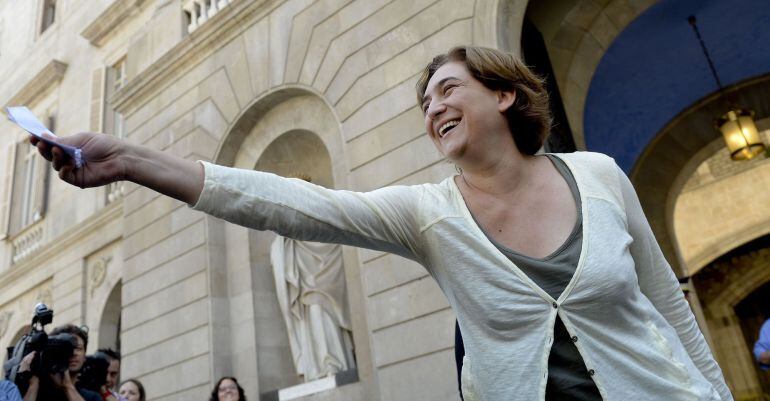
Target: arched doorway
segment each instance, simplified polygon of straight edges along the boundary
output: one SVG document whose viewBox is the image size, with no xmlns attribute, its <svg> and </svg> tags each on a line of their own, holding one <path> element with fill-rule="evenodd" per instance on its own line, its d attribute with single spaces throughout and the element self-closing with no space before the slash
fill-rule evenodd
<svg viewBox="0 0 770 401">
<path fill-rule="evenodd" d="M 763 323 L 770 318 L 770 282 L 767 282 L 755 290 L 735 306 L 735 311 L 740 323 L 746 345 L 749 349 L 753 349 L 754 344 L 758 339 L 758 334 Z M 758 365 L 754 364 L 755 368 L 764 396 L 770 397 L 770 374 L 766 371 L 759 369 Z"/>
<path fill-rule="evenodd" d="M 258 345 L 258 364 L 260 394 L 289 387 L 302 382 L 295 369 L 284 319 L 278 303 L 278 295 L 271 260 L 271 246 L 276 238 L 275 233 L 249 230 L 249 245 L 253 270 L 253 286 L 260 289 L 254 305 L 256 314 L 275 323 L 268 325 L 258 324 L 256 330 Z M 303 178 L 322 186 L 333 188 L 334 184 L 330 156 L 321 138 L 309 130 L 295 129 L 284 133 L 270 143 L 260 156 L 254 168 L 260 171 L 273 172 L 281 176 Z M 262 341 L 269 338 L 269 343 Z"/>
<path fill-rule="evenodd" d="M 224 374 L 257 378 L 251 383 L 243 383 L 248 398 L 257 398 L 299 383 L 290 352 L 287 333 L 279 307 L 270 259 L 270 246 L 276 237 L 274 233 L 253 231 L 234 225 L 211 221 L 212 230 L 222 230 L 224 234 L 223 252 L 226 256 L 226 279 L 217 271 L 212 292 L 220 299 L 228 304 L 229 315 L 228 330 L 217 331 L 216 335 L 231 339 L 219 353 L 231 355 L 228 360 L 215 361 L 214 377 Z M 331 108 L 322 97 L 303 87 L 289 87 L 276 90 L 254 101 L 235 122 L 221 145 L 216 159 L 217 163 L 243 169 L 256 169 L 286 176 L 310 176 L 313 183 L 328 187 L 345 186 L 346 172 L 339 121 Z M 354 342 L 357 335 L 366 335 L 365 315 L 351 310 Z M 351 276 L 347 271 L 358 269 L 357 258 L 353 250 L 343 249 L 345 276 Z M 361 296 L 359 281 L 348 281 L 349 296 Z M 363 301 L 350 302 L 351 309 L 363 310 Z"/>
<path fill-rule="evenodd" d="M 720 1 L 661 0 L 638 15 L 619 31 L 593 70 L 585 100 L 583 129 L 587 149 L 610 154 L 631 177 L 651 226 L 666 257 L 680 278 L 685 278 L 695 273 L 689 261 L 683 260 L 673 229 L 673 207 L 682 184 L 702 161 L 710 155 L 701 152 L 721 136 L 713 126 L 713 119 L 726 111 L 726 101 L 720 95 L 697 39 L 687 21 L 688 16 L 695 15 L 723 83 L 735 103 L 756 110 L 758 119 L 769 117 L 764 78 L 770 70 L 770 59 L 763 56 L 769 49 L 761 38 L 770 38 L 762 22 L 770 13 L 761 0 L 742 0 L 740 7 Z M 727 27 L 721 23 L 727 19 L 740 22 Z M 748 44 L 757 40 L 763 44 L 758 47 Z"/>
<path fill-rule="evenodd" d="M 770 396 L 767 377 L 767 373 L 759 370 L 751 351 L 763 318 L 767 313 L 770 297 L 770 234 L 740 246 L 721 256 L 707 265 L 691 278 L 703 306 L 705 318 L 712 335 L 713 349 L 736 399 L 759 399 L 764 396 Z"/>
<path fill-rule="evenodd" d="M 753 204 L 768 198 L 768 165 L 763 157 L 748 163 L 732 162 L 723 150 L 724 144 L 712 120 L 726 111 L 725 99 L 719 94 L 687 17 L 695 14 L 728 94 L 735 103 L 756 110 L 760 130 L 770 128 L 765 122 L 770 116 L 768 105 L 768 64 L 766 43 L 742 50 L 732 45 L 737 38 L 760 32 L 765 36 L 761 21 L 769 12 L 759 1 L 743 0 L 740 7 L 717 1 L 663 0 L 651 6 L 627 24 L 613 40 L 594 70 L 584 107 L 584 131 L 587 148 L 612 155 L 630 176 L 657 240 L 680 280 L 693 279 L 693 309 L 712 346 L 712 350 L 736 399 L 761 395 L 761 388 L 735 307 L 748 294 L 747 289 L 765 282 L 745 275 L 735 275 L 736 267 L 722 259 L 714 268 L 713 260 L 725 254 L 735 256 L 734 249 L 770 231 L 770 217 L 765 208 Z M 712 278 L 720 269 L 730 273 L 720 285 L 731 290 L 716 294 Z M 730 29 L 723 29 L 720 20 L 741 21 Z"/>
<path fill-rule="evenodd" d="M 122 282 L 118 280 L 118 283 L 114 286 L 110 292 L 101 315 L 98 334 L 98 348 L 109 348 L 120 352 L 120 341 L 121 319 L 122 304 L 121 300 L 122 292 Z"/>
<path fill-rule="evenodd" d="M 756 397 L 760 387 L 743 332 L 753 328 L 743 326 L 735 308 L 752 290 L 765 282 L 755 276 L 731 275 L 732 290 L 716 298 L 710 292 L 703 301 L 704 314 L 696 310 L 704 276 L 699 272 L 721 255 L 770 232 L 770 216 L 763 204 L 770 194 L 770 165 L 764 158 L 748 164 L 730 165 L 729 159 L 713 162 L 724 145 L 713 125 L 713 117 L 725 112 L 697 40 L 687 22 L 687 15 L 695 14 L 724 84 L 735 102 L 755 110 L 760 131 L 770 129 L 767 79 L 770 66 L 767 56 L 769 39 L 764 22 L 769 12 L 761 0 L 741 0 L 739 5 L 712 0 L 607 1 L 575 0 L 528 1 L 525 18 L 521 18 L 521 2 L 500 0 L 497 45 L 507 50 L 517 50 L 502 37 L 517 38 L 518 32 L 507 32 L 523 25 L 512 22 L 530 19 L 542 36 L 578 148 L 610 154 L 631 177 L 657 239 L 677 275 L 684 281 L 695 275 L 694 309 L 702 328 L 710 330 L 714 352 L 736 397 Z M 725 20 L 739 21 L 726 30 L 721 22 Z"/>
<path fill-rule="evenodd" d="M 3 363 L 7 362 L 11 355 L 11 351 L 12 349 L 24 335 L 29 333 L 31 328 L 29 325 L 25 325 L 15 333 L 8 344 L 8 346 L 4 353 L 3 359 Z"/>
</svg>

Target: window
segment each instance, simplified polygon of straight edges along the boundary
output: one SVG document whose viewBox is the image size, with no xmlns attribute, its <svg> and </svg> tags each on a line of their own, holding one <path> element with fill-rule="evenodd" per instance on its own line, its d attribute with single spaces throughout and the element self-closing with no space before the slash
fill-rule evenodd
<svg viewBox="0 0 770 401">
<path fill-rule="evenodd" d="M 42 12 L 41 27 L 40 32 L 41 34 L 47 30 L 50 26 L 54 24 L 56 15 L 56 0 L 43 0 L 42 5 Z"/>
<path fill-rule="evenodd" d="M 125 57 L 111 67 L 114 75 L 114 79 L 112 83 L 114 91 L 116 92 L 121 89 L 125 85 L 126 81 L 126 68 Z"/>
<path fill-rule="evenodd" d="M 126 76 L 126 60 L 123 58 L 112 66 L 107 68 L 106 89 L 104 99 L 104 107 L 105 113 L 104 124 L 102 128 L 103 132 L 113 135 L 120 138 L 124 137 L 124 123 L 122 114 L 114 110 L 108 101 L 110 97 L 124 87 L 127 81 Z"/>
<path fill-rule="evenodd" d="M 22 199 L 19 205 L 21 212 L 19 215 L 19 223 L 18 228 L 24 227 L 43 217 L 32 207 L 32 200 L 34 196 L 34 184 L 36 161 L 35 148 L 22 145 L 17 148 L 17 157 L 21 163 L 16 163 L 19 170 L 19 184 L 18 188 Z"/>
<path fill-rule="evenodd" d="M 115 110 L 109 102 L 109 99 L 126 85 L 127 80 L 126 73 L 126 60 L 125 57 L 106 69 L 106 75 L 104 85 L 103 107 L 104 115 L 103 124 L 101 128 L 103 132 L 120 138 L 124 138 L 124 120 L 122 114 Z M 106 186 L 106 191 L 105 204 L 109 204 L 121 198 L 124 193 L 124 186 L 122 182 L 116 182 Z"/>
<path fill-rule="evenodd" d="M 26 139 L 16 144 L 11 203 L 9 226 L 9 234 L 13 236 L 19 233 L 32 224 L 42 219 L 45 212 L 48 182 L 48 169 L 43 158 L 38 156 L 36 148 L 29 145 Z M 52 131 L 55 121 L 52 116 L 47 122 Z"/>
</svg>

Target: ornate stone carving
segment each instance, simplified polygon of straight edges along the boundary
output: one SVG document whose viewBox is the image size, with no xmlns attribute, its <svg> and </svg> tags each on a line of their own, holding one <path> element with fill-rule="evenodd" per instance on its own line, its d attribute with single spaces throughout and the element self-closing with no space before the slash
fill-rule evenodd
<svg viewBox="0 0 770 401">
<path fill-rule="evenodd" d="M 50 307 L 52 306 L 53 301 L 52 290 L 49 285 L 44 288 L 40 289 L 40 290 L 36 298 L 37 298 L 38 302 L 44 303 L 45 304 Z"/>
<path fill-rule="evenodd" d="M 93 297 L 95 291 L 104 281 L 106 277 L 107 268 L 112 259 L 112 256 L 105 256 L 98 259 L 91 265 L 89 277 L 90 296 Z"/>
</svg>

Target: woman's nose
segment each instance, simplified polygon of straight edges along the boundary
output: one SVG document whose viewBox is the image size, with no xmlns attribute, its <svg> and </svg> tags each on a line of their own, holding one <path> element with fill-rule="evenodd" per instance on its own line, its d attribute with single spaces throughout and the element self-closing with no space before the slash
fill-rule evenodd
<svg viewBox="0 0 770 401">
<path fill-rule="evenodd" d="M 445 111 L 446 107 L 445 106 L 442 102 L 431 102 L 431 103 L 428 108 L 427 113 L 427 114 L 430 119 L 434 119 L 440 114 Z"/>
</svg>

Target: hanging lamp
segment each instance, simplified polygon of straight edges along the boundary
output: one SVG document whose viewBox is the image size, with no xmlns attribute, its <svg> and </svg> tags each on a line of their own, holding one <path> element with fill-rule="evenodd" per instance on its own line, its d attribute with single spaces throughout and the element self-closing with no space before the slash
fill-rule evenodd
<svg viewBox="0 0 770 401">
<path fill-rule="evenodd" d="M 730 154 L 731 159 L 736 161 L 749 160 L 766 151 L 766 147 L 762 140 L 754 121 L 754 112 L 749 109 L 738 107 L 732 103 L 726 94 L 707 49 L 698 29 L 695 16 L 688 17 L 688 21 L 692 27 L 698 40 L 719 89 L 720 94 L 726 101 L 728 105 L 728 111 L 714 121 L 717 129 L 721 132 Z"/>
</svg>

